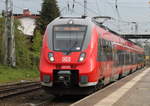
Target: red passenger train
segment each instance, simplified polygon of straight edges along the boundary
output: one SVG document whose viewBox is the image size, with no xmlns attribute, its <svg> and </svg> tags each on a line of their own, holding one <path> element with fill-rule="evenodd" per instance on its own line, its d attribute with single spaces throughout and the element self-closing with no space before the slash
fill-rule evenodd
<svg viewBox="0 0 150 106">
<path fill-rule="evenodd" d="M 58 17 L 48 25 L 43 39 L 43 45 L 41 51 L 40 63 L 39 67 L 40 73 L 41 83 L 44 89 L 49 93 L 56 95 L 78 95 L 89 94 L 107 84 L 131 73 L 140 68 L 144 67 L 144 49 L 140 47 L 134 43 L 128 40 L 126 40 L 117 34 L 101 25 L 96 22 L 93 18 L 85 17 Z"/>
</svg>

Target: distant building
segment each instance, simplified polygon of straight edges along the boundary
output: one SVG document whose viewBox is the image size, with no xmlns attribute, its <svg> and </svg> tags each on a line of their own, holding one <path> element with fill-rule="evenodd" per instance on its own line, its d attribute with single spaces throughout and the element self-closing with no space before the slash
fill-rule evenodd
<svg viewBox="0 0 150 106">
<path fill-rule="evenodd" d="M 20 21 L 21 25 L 19 28 L 24 34 L 29 36 L 33 36 L 35 27 L 36 27 L 36 23 L 35 23 L 37 18 L 39 18 L 39 15 L 35 14 L 33 14 L 28 10 L 30 9 L 24 9 L 23 12 L 23 14 L 14 14 L 14 17 Z"/>
</svg>

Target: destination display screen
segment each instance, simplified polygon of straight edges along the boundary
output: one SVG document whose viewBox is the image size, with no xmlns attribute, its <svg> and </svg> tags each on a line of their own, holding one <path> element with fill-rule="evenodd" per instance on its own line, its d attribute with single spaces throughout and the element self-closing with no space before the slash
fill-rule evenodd
<svg viewBox="0 0 150 106">
<path fill-rule="evenodd" d="M 84 26 L 55 26 L 54 29 L 54 31 L 85 31 L 86 29 L 86 27 Z"/>
</svg>

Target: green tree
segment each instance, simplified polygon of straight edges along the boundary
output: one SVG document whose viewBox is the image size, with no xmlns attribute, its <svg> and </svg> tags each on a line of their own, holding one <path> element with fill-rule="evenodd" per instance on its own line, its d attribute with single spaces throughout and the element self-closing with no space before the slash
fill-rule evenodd
<svg viewBox="0 0 150 106">
<path fill-rule="evenodd" d="M 2 58 L 2 36 L 4 32 L 4 18 L 0 18 L 0 62 L 1 64 L 3 59 Z"/>
<path fill-rule="evenodd" d="M 34 68 L 37 68 L 37 66 L 39 62 L 40 50 L 42 46 L 42 37 L 39 31 L 37 30 L 36 30 L 34 35 L 33 42 L 33 47 L 32 45 L 33 53 L 33 64 Z"/>
<path fill-rule="evenodd" d="M 60 15 L 59 9 L 57 5 L 57 1 L 55 0 L 43 0 L 42 6 L 42 10 L 40 12 L 40 17 L 37 21 L 36 24 L 37 22 L 37 28 L 35 28 L 39 30 L 41 34 L 44 34 L 44 32 L 46 28 L 47 25 L 54 19 Z"/>
<path fill-rule="evenodd" d="M 30 45 L 28 40 L 24 34 L 23 33 L 23 32 L 18 29 L 18 26 L 21 26 L 20 22 L 16 20 L 15 23 L 15 29 L 14 33 L 15 37 L 16 49 L 16 61 L 17 67 L 28 68 L 26 67 L 31 68 L 32 68 L 32 57 L 31 53 L 32 54 L 30 50 Z"/>
<path fill-rule="evenodd" d="M 36 30 L 33 40 L 33 47 L 32 47 L 34 52 L 38 54 L 40 54 L 40 50 L 42 45 L 42 37 L 39 31 L 37 30 Z"/>
</svg>

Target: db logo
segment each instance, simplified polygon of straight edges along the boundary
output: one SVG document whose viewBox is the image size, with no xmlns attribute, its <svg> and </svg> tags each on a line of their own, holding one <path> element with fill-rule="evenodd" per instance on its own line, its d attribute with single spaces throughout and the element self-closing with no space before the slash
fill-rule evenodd
<svg viewBox="0 0 150 106">
<path fill-rule="evenodd" d="M 62 57 L 62 62 L 71 62 L 71 57 Z"/>
</svg>

